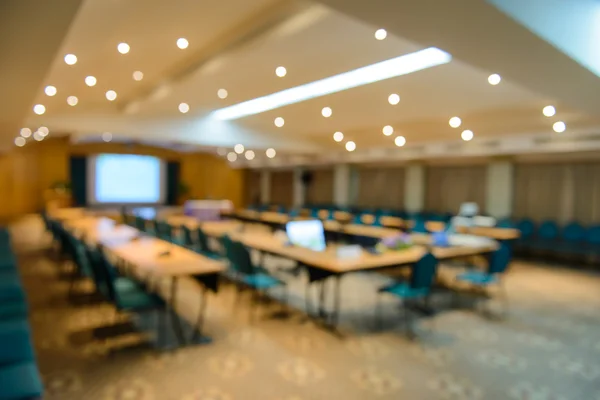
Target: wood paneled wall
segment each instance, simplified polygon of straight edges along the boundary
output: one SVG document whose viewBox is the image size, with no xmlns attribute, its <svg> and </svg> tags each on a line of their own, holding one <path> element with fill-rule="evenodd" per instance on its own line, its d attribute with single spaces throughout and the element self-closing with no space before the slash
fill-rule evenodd
<svg viewBox="0 0 600 400">
<path fill-rule="evenodd" d="M 0 219 L 7 220 L 19 215 L 39 211 L 44 207 L 44 191 L 57 181 L 68 181 L 70 176 L 69 165 L 69 158 L 72 154 L 87 155 L 107 153 L 139 154 L 156 156 L 170 161 L 177 160 L 181 162 L 181 180 L 190 186 L 192 198 L 230 198 L 236 206 L 243 206 L 243 171 L 231 169 L 226 161 L 210 154 L 200 153 L 183 153 L 149 146 L 108 143 L 80 144 L 71 145 L 67 138 L 55 138 L 36 143 L 28 143 L 24 148 L 15 148 L 6 153 L 0 154 Z"/>
<path fill-rule="evenodd" d="M 289 208 L 293 204 L 294 176 L 294 171 L 274 170 L 271 174 L 270 203 L 275 204 L 282 205 Z"/>
<path fill-rule="evenodd" d="M 472 165 L 470 166 L 432 166 L 427 168 L 426 173 L 426 187 L 425 210 L 430 211 L 444 213 L 446 212 L 457 213 L 462 203 L 467 202 L 476 202 L 479 206 L 482 213 L 486 208 L 486 165 Z"/>
<path fill-rule="evenodd" d="M 245 205 L 258 204 L 261 202 L 260 196 L 261 190 L 261 172 L 257 170 L 247 169 L 244 172 L 244 189 L 244 201 Z"/>
<path fill-rule="evenodd" d="M 333 204 L 333 187 L 334 175 L 333 168 L 324 168 L 320 169 L 311 170 L 312 176 L 312 180 L 306 191 L 306 204 Z"/>
<path fill-rule="evenodd" d="M 400 167 L 359 167 L 358 171 L 359 177 L 359 184 L 356 203 L 360 207 L 394 209 L 402 209 L 404 205 L 404 196 L 405 174 L 404 168 Z"/>
</svg>

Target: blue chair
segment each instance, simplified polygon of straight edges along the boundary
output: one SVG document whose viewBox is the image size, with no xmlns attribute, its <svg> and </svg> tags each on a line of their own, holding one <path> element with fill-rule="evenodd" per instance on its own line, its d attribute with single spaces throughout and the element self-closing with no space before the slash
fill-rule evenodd
<svg viewBox="0 0 600 400">
<path fill-rule="evenodd" d="M 378 294 L 385 293 L 389 294 L 401 299 L 407 335 L 413 338 L 414 332 L 412 329 L 407 305 L 407 301 L 412 301 L 421 300 L 428 302 L 438 265 L 438 260 L 430 253 L 426 253 L 417 263 L 413 265 L 410 279 L 406 282 L 396 282 L 390 285 L 387 285 L 378 289 Z M 380 327 L 381 316 L 379 297 L 378 295 L 376 306 L 377 323 Z"/>
<path fill-rule="evenodd" d="M 600 225 L 594 225 L 587 230 L 584 241 L 584 245 L 585 251 L 587 256 L 595 258 L 600 258 Z"/>
<path fill-rule="evenodd" d="M 510 263 L 512 254 L 510 244 L 504 241 L 499 242 L 499 247 L 491 256 L 486 270 L 479 270 L 473 269 L 458 275 L 457 274 L 456 280 L 460 282 L 465 282 L 473 286 L 486 290 L 493 285 L 498 285 L 501 289 L 503 293 L 504 303 L 504 314 L 508 313 L 508 299 L 505 286 L 504 287 L 502 276 L 507 269 Z"/>
<path fill-rule="evenodd" d="M 35 362 L 22 362 L 20 363 L 7 365 L 0 368 L 0 399 L 10 400 L 41 399 L 43 394 L 43 387 L 37 366 Z"/>
<path fill-rule="evenodd" d="M 501 228 L 507 229 L 514 228 L 514 225 L 511 219 L 509 218 L 503 218 L 499 220 L 498 219 L 496 226 L 496 227 Z"/>
<path fill-rule="evenodd" d="M 35 359 L 30 328 L 28 321 L 24 318 L 17 318 L 0 322 L 0 367 L 9 364 L 21 362 L 34 361 Z"/>
<path fill-rule="evenodd" d="M 586 253 L 586 248 L 585 244 L 586 232 L 585 228 L 580 224 L 576 222 L 571 222 L 563 228 L 558 242 L 553 249 L 554 252 L 561 256 L 584 256 Z"/>
<path fill-rule="evenodd" d="M 411 229 L 411 232 L 416 233 L 429 233 L 429 232 L 426 227 L 426 222 L 423 218 L 418 218 L 414 220 L 414 223 Z"/>
<path fill-rule="evenodd" d="M 361 225 L 363 224 L 362 219 L 362 214 L 356 214 L 353 218 L 352 223 L 355 224 Z"/>
<path fill-rule="evenodd" d="M 536 236 L 532 242 L 531 247 L 534 250 L 546 252 L 552 252 L 556 246 L 558 242 L 558 236 L 559 232 L 558 225 L 554 222 L 549 220 L 541 223 L 538 229 Z"/>
<path fill-rule="evenodd" d="M 7 303 L 26 301 L 26 297 L 19 276 L 14 270 L 10 272 L 4 272 L 0 273 L 0 305 Z"/>
<path fill-rule="evenodd" d="M 518 251 L 525 252 L 530 250 L 534 236 L 536 228 L 535 223 L 531 219 L 525 218 L 517 222 L 516 227 L 519 231 L 520 235 L 516 242 L 516 248 Z"/>
<path fill-rule="evenodd" d="M 196 233 L 198 244 L 195 251 L 207 257 L 217 260 L 222 260 L 223 256 L 217 252 L 213 251 L 209 246 L 208 237 L 204 231 L 199 227 L 196 229 Z"/>
<path fill-rule="evenodd" d="M 282 287 L 284 291 L 283 303 L 285 305 L 287 297 L 287 290 L 285 282 L 271 275 L 267 269 L 259 265 L 255 265 L 252 261 L 248 249 L 242 243 L 226 239 L 225 244 L 226 255 L 230 262 L 232 267 L 237 274 L 239 282 L 254 290 L 250 307 L 250 316 L 252 320 L 253 310 L 258 304 L 259 295 L 275 287 Z"/>
</svg>

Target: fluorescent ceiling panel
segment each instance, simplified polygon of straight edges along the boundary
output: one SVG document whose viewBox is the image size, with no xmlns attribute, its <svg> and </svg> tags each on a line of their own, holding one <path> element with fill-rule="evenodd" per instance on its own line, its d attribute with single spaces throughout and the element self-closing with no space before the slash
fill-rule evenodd
<svg viewBox="0 0 600 400">
<path fill-rule="evenodd" d="M 220 109 L 213 112 L 214 117 L 221 120 L 232 120 L 256 114 L 330 94 L 356 87 L 407 74 L 450 62 L 452 58 L 450 54 L 434 47 L 426 49 L 367 66 L 309 83 Z"/>
</svg>

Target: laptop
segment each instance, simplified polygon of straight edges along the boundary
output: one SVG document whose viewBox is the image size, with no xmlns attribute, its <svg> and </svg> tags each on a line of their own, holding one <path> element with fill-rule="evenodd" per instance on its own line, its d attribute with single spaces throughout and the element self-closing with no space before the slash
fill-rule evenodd
<svg viewBox="0 0 600 400">
<path fill-rule="evenodd" d="M 299 221 L 291 221 L 286 224 L 286 233 L 289 241 L 292 245 L 309 249 L 315 251 L 324 251 L 326 248 L 326 242 L 323 224 L 321 220 L 301 220 Z"/>
</svg>

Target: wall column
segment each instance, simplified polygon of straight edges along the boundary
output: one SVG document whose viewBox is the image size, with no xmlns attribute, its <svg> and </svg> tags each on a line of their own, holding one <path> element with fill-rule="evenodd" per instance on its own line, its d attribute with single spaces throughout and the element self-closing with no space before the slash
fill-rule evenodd
<svg viewBox="0 0 600 400">
<path fill-rule="evenodd" d="M 340 164 L 334 166 L 333 189 L 333 201 L 336 206 L 341 207 L 345 207 L 351 205 L 351 167 L 349 164 Z"/>
<path fill-rule="evenodd" d="M 514 170 L 514 166 L 512 162 L 507 160 L 500 160 L 492 162 L 488 165 L 486 173 L 486 212 L 490 215 L 496 218 L 503 218 L 512 216 L 513 206 Z"/>
<path fill-rule="evenodd" d="M 304 172 L 304 168 L 300 167 L 296 167 L 293 172 L 293 206 L 297 208 L 303 207 L 305 202 L 306 194 L 305 186 L 302 180 L 302 176 Z"/>
<path fill-rule="evenodd" d="M 271 180 L 271 171 L 267 170 L 262 170 L 260 173 L 260 204 L 270 204 Z"/>
<path fill-rule="evenodd" d="M 421 164 L 409 164 L 405 170 L 404 207 L 408 213 L 415 213 L 423 211 L 425 204 L 426 176 L 425 166 Z"/>
</svg>

